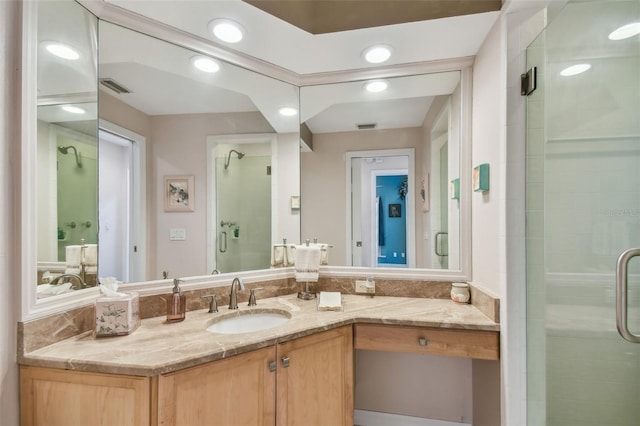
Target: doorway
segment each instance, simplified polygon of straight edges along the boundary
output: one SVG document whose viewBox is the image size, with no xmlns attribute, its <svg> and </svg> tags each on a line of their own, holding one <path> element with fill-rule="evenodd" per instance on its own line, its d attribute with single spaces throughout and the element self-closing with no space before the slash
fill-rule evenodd
<svg viewBox="0 0 640 426">
<path fill-rule="evenodd" d="M 375 217 L 375 246 L 377 247 L 376 266 L 385 267 L 407 267 L 406 253 L 407 249 L 406 239 L 407 231 L 406 211 L 408 175 L 406 170 L 374 172 L 375 182 L 375 205 L 368 210 L 373 212 Z"/>
<path fill-rule="evenodd" d="M 622 32 L 615 36 L 614 30 L 640 20 L 640 1 L 570 1 L 527 49 L 527 68 L 537 67 L 538 87 L 527 99 L 527 234 L 527 400 L 529 425 L 640 425 L 640 345 L 621 335 L 625 325 L 632 334 L 640 335 L 640 258 L 627 259 L 622 254 L 640 245 L 640 36 Z M 628 291 L 617 291 L 626 278 Z"/>
<path fill-rule="evenodd" d="M 395 150 L 361 151 L 346 153 L 348 185 L 347 218 L 347 231 L 350 236 L 347 247 L 347 257 L 351 262 L 351 266 L 374 267 L 415 267 L 415 226 L 414 171 L 414 149 L 400 149 Z"/>
<path fill-rule="evenodd" d="M 100 277 L 114 277 L 121 282 L 133 282 L 146 280 L 145 242 L 146 238 L 146 197 L 144 173 L 144 138 L 112 124 L 101 121 L 99 132 L 98 178 L 99 183 L 98 206 L 99 243 L 98 260 Z"/>
</svg>

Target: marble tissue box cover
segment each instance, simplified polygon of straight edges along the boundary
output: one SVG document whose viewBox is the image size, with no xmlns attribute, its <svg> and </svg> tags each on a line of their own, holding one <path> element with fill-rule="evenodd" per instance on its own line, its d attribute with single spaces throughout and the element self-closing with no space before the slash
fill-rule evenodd
<svg viewBox="0 0 640 426">
<path fill-rule="evenodd" d="M 139 295 L 135 292 L 127 292 L 125 297 L 99 297 L 95 303 L 95 320 L 94 333 L 95 337 L 116 336 L 126 335 L 134 331 L 140 325 L 139 302 Z"/>
</svg>

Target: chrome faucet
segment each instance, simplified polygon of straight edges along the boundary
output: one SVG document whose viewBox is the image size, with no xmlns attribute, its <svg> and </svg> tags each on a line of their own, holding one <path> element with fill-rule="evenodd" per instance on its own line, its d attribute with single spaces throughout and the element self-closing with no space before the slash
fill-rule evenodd
<svg viewBox="0 0 640 426">
<path fill-rule="evenodd" d="M 74 278 L 78 283 L 79 287 L 73 286 L 72 284 L 72 288 L 76 289 L 83 289 L 87 287 L 82 277 L 76 274 L 65 274 L 67 273 L 59 275 L 50 281 L 50 285 L 56 285 L 64 283 L 69 282 Z"/>
<path fill-rule="evenodd" d="M 231 288 L 229 308 L 230 309 L 234 309 L 232 310 L 238 309 L 237 300 L 237 286 L 235 286 L 236 282 L 240 288 L 240 290 L 244 290 L 245 286 L 243 280 L 237 277 L 232 281 Z"/>
</svg>

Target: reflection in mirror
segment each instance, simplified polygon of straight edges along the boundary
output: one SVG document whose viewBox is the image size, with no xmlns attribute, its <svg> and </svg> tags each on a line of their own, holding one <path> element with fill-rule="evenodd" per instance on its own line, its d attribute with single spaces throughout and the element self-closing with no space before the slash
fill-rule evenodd
<svg viewBox="0 0 640 426">
<path fill-rule="evenodd" d="M 37 70 L 37 146 L 38 258 L 38 277 L 37 298 L 43 298 L 95 285 L 97 278 L 98 207 L 97 198 L 97 90 L 96 49 L 97 19 L 74 1 L 37 2 L 38 25 Z"/>
<path fill-rule="evenodd" d="M 460 270 L 460 199 L 450 193 L 450 184 L 460 178 L 461 124 L 461 73 L 457 71 L 446 72 L 391 78 L 376 83 L 373 90 L 363 81 L 303 87 L 301 91 L 301 134 L 309 149 L 301 154 L 302 219 L 302 238 L 317 238 L 333 245 L 330 264 L 342 266 Z"/>
<path fill-rule="evenodd" d="M 271 238 L 299 240 L 299 215 L 284 207 L 290 196 L 299 194 L 299 127 L 297 114 L 288 117 L 277 113 L 281 107 L 298 107 L 298 89 L 294 86 L 163 41 L 100 20 L 99 93 L 101 130 L 113 136 L 131 140 L 137 138 L 146 142 L 147 161 L 131 162 L 132 171 L 147 169 L 140 174 L 147 177 L 147 188 L 124 188 L 123 194 L 139 194 L 148 204 L 146 217 L 132 204 L 129 213 L 129 224 L 122 238 L 111 238 L 115 243 L 129 237 L 124 246 L 128 253 L 123 262 L 122 276 L 114 270 L 113 275 L 124 281 L 138 281 L 174 277 L 194 276 L 269 268 Z M 190 189 L 189 199 L 193 209 L 166 209 L 163 183 L 166 176 L 193 176 L 194 187 Z M 116 224 L 126 222 L 108 218 L 100 202 L 101 242 L 108 238 L 101 233 L 109 219 L 112 234 L 118 231 Z M 147 239 L 137 237 L 136 220 L 147 230 Z M 125 276 L 126 269 L 142 271 L 139 276 Z M 114 171 L 110 176 L 122 175 Z M 139 264 L 145 259 L 146 267 Z"/>
<path fill-rule="evenodd" d="M 277 137 L 274 133 L 261 135 L 242 135 L 218 136 L 210 138 L 211 158 L 215 163 L 208 167 L 215 170 L 214 181 L 210 182 L 215 191 L 215 206 L 211 206 L 211 212 L 215 209 L 217 245 L 211 254 L 217 271 L 234 272 L 269 268 L 272 239 L 272 217 L 276 208 L 272 209 L 272 181 L 271 177 L 273 150 L 277 149 Z"/>
</svg>

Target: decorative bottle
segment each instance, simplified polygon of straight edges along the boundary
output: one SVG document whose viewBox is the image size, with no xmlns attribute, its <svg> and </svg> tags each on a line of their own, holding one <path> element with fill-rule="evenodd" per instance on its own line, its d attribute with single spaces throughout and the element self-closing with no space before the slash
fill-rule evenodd
<svg viewBox="0 0 640 426">
<path fill-rule="evenodd" d="M 174 279 L 174 285 L 171 296 L 168 301 L 167 314 L 166 323 L 172 323 L 179 322 L 185 320 L 186 316 L 186 298 L 183 294 L 179 284 L 182 281 L 178 279 Z"/>
</svg>

